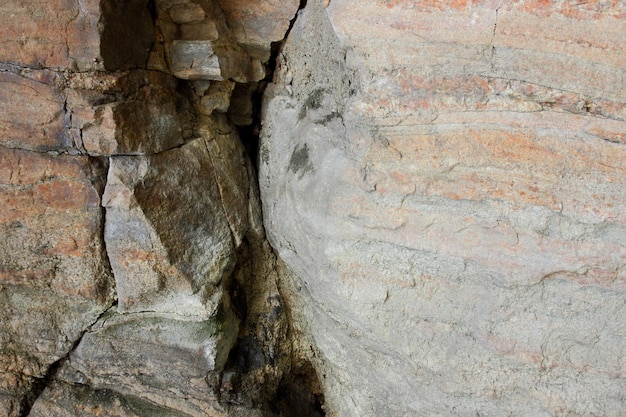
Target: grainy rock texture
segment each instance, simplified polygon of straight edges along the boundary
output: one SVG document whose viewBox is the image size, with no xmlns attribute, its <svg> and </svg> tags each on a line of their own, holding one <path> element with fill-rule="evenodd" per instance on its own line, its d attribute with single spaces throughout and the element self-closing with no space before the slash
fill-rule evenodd
<svg viewBox="0 0 626 417">
<path fill-rule="evenodd" d="M 0 3 L 0 289 L 0 415 L 9 417 L 90 416 L 244 417 L 401 416 L 622 416 L 626 414 L 626 9 L 622 1 L 533 1 L 285 0 L 19 0 Z M 257 151 L 261 187 L 255 178 Z"/>
<path fill-rule="evenodd" d="M 299 16 L 280 55 L 274 84 L 267 89 L 260 154 L 260 178 L 266 229 L 272 244 L 298 278 L 294 284 L 301 297 L 299 307 L 326 362 L 324 383 L 328 408 L 340 416 L 476 415 L 623 416 L 626 412 L 626 8 L 623 2 L 455 1 L 330 1 L 310 1 Z"/>
<path fill-rule="evenodd" d="M 227 17 L 217 1 L 67 0 L 42 3 L 33 1 L 5 2 L 0 8 L 0 154 L 0 416 L 242 416 L 281 415 L 281 408 L 269 406 L 278 389 L 288 385 L 293 359 L 289 328 L 278 286 L 275 258 L 265 240 L 254 170 L 236 128 L 228 115 L 233 91 L 241 91 L 234 114 L 239 114 L 240 125 L 253 123 L 251 98 L 269 68 L 271 43 L 282 39 L 299 4 L 267 3 L 252 17 L 253 7 L 245 1 L 229 7 Z"/>
</svg>

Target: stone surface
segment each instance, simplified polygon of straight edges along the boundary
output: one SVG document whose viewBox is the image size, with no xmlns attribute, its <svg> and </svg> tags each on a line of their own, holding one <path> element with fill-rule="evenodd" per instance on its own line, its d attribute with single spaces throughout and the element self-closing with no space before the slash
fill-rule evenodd
<svg viewBox="0 0 626 417">
<path fill-rule="evenodd" d="M 171 45 L 171 57 L 173 74 L 179 78 L 189 80 L 213 80 L 217 81 L 232 80 L 243 83 L 253 81 L 259 81 L 265 77 L 264 68 L 259 60 L 251 59 L 244 49 L 238 45 L 221 42 L 220 43 L 207 40 L 174 40 Z"/>
<path fill-rule="evenodd" d="M 120 312 L 152 310 L 187 315 L 213 315 L 220 298 L 219 294 L 214 294 L 222 280 L 231 273 L 235 263 L 234 245 L 217 184 L 215 169 L 208 151 L 206 139 L 197 139 L 182 147 L 150 157 L 113 157 L 102 202 L 106 208 L 105 241 L 117 285 Z"/>
<path fill-rule="evenodd" d="M 189 321 L 175 315 L 161 315 L 152 313 L 118 314 L 113 311 L 101 319 L 83 338 L 60 371 L 61 378 L 73 383 L 83 384 L 97 390 L 112 390 L 127 399 L 137 398 L 165 409 L 178 410 L 182 415 L 197 416 L 209 416 L 226 415 L 224 410 L 218 403 L 211 383 L 217 379 L 237 335 L 236 329 L 229 327 L 229 321 L 221 317 L 200 321 Z"/>
<path fill-rule="evenodd" d="M 269 57 L 271 43 L 279 41 L 283 39 L 298 8 L 300 2 L 296 0 L 279 1 L 275 0 L 264 0 L 252 2 L 244 0 L 215 0 L 223 12 L 238 42 L 246 47 L 255 56 L 265 62 Z"/>
<path fill-rule="evenodd" d="M 112 281 L 107 268 L 102 238 L 102 210 L 100 206 L 101 178 L 105 170 L 100 164 L 86 157 L 56 156 L 0 147 L 0 232 L 3 237 L 0 241 L 0 351 L 0 392 L 14 395 L 19 405 L 19 397 L 29 390 L 33 381 L 46 375 L 49 366 L 67 354 L 84 331 L 112 302 Z M 13 411 L 6 414 L 19 413 L 19 406 L 13 405 Z"/>
<path fill-rule="evenodd" d="M 81 71 L 101 68 L 100 57 L 100 35 L 98 27 L 100 16 L 100 2 L 96 0 L 54 0 L 43 3 L 35 0 L 25 0 L 17 2 L 3 2 L 0 6 L 1 25 L 0 37 L 3 41 L 3 47 L 0 53 L 0 62 L 20 65 L 33 68 L 43 67 L 58 69 L 80 69 Z"/>
<path fill-rule="evenodd" d="M 287 318 L 278 289 L 277 261 L 264 237 L 255 171 L 228 113 L 235 84 L 254 82 L 237 100 L 237 108 L 247 111 L 258 81 L 264 78 L 272 42 L 280 40 L 297 8 L 295 3 L 262 3 L 249 40 L 239 37 L 247 28 L 227 18 L 217 1 L 65 0 L 37 4 L 28 0 L 0 5 L 0 201 L 0 415 L 7 416 L 224 416 L 241 417 L 285 415 L 285 406 L 271 403 L 277 392 L 305 396 L 307 384 L 294 384 L 291 376 L 292 352 Z M 269 30 L 262 36 L 257 33 L 261 27 Z"/>
<path fill-rule="evenodd" d="M 74 82 L 71 89 L 66 89 L 66 141 L 71 141 L 80 150 L 94 156 L 113 155 L 152 154 L 182 145 L 191 125 L 186 121 L 190 105 L 177 90 L 178 84 L 176 78 L 154 71 L 132 71 L 100 76 L 101 85 L 91 87 L 86 80 L 78 80 Z M 92 77 L 97 81 L 99 77 Z"/>
<path fill-rule="evenodd" d="M 63 127 L 65 113 L 63 95 L 49 83 L 41 82 L 9 72 L 0 72 L 0 145 L 10 148 L 18 148 L 36 150 L 58 149 L 64 147 Z"/>
<path fill-rule="evenodd" d="M 154 403 L 130 396 L 123 396 L 113 390 L 100 389 L 96 390 L 84 385 L 55 382 L 47 387 L 29 414 L 30 417 L 79 417 L 88 416 L 99 417 L 105 415 L 113 417 L 151 417 L 156 415 L 166 417 L 181 417 L 180 412 L 162 407 L 158 407 Z"/>
<path fill-rule="evenodd" d="M 301 311 L 326 362 L 323 369 L 328 410 L 342 416 L 421 415 L 582 415 L 619 416 L 625 414 L 626 300 L 626 122 L 624 89 L 626 16 L 622 3 L 518 2 L 454 2 L 362 1 L 356 14 L 354 1 L 336 0 L 309 3 L 299 17 L 280 56 L 275 81 L 266 94 L 260 172 L 265 222 L 270 241 L 297 277 L 294 283 Z"/>
<path fill-rule="evenodd" d="M 8 71 L 0 72 L 0 112 L 0 144 L 6 147 L 39 151 L 56 151 L 75 154 L 86 153 L 95 156 L 118 154 L 150 154 L 181 145 L 189 127 L 188 114 L 190 105 L 177 90 L 177 80 L 171 76 L 151 71 L 120 72 L 113 74 L 98 73 L 88 76 L 81 74 L 62 74 L 47 70 L 22 70 L 9 66 Z"/>
</svg>

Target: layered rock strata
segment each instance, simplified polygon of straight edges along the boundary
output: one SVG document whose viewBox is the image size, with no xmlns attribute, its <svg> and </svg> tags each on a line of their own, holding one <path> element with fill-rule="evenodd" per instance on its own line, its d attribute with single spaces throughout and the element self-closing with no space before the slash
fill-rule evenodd
<svg viewBox="0 0 626 417">
<path fill-rule="evenodd" d="M 266 228 L 272 244 L 298 278 L 294 284 L 302 299 L 299 309 L 309 323 L 314 339 L 327 362 L 324 369 L 327 407 L 342 416 L 458 415 L 619 416 L 626 414 L 625 384 L 626 326 L 626 59 L 626 8 L 622 2 L 456 1 L 359 1 L 311 1 L 300 15 L 279 58 L 277 76 L 266 97 L 261 150 L 260 180 Z"/>
</svg>

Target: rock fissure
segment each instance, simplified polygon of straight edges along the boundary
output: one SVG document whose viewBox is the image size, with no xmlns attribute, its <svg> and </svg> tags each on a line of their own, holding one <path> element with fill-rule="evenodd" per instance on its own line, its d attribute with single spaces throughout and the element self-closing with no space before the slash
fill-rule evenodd
<svg viewBox="0 0 626 417">
<path fill-rule="evenodd" d="M 121 415 L 131 417 L 282 417 L 434 415 L 624 415 L 623 328 L 626 253 L 624 96 L 626 9 L 621 3 L 477 2 L 346 0 L 50 0 L 25 0 L 0 4 L 3 46 L 0 59 L 0 415 L 42 417 Z"/>
<path fill-rule="evenodd" d="M 115 302 L 89 325 L 86 328 L 75 341 L 74 341 L 66 354 L 48 366 L 45 375 L 35 378 L 29 391 L 22 399 L 19 409 L 20 411 L 19 417 L 26 417 L 30 415 L 30 412 L 33 406 L 43 393 L 46 388 L 56 381 L 57 374 L 64 364 L 70 357 L 72 353 L 81 342 L 86 333 L 90 332 L 92 327 L 97 323 L 115 307 Z"/>
</svg>

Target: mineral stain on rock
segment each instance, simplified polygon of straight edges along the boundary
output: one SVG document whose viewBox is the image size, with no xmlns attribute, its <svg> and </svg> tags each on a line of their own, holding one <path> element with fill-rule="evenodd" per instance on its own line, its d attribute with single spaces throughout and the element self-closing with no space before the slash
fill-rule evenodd
<svg viewBox="0 0 626 417">
<path fill-rule="evenodd" d="M 313 170 L 313 166 L 309 159 L 309 149 L 307 144 L 305 143 L 294 150 L 291 156 L 288 169 L 294 173 L 299 173 L 299 178 L 302 178 L 303 175 Z"/>
<path fill-rule="evenodd" d="M 210 417 L 342 417 L 519 415 L 623 417 L 626 413 L 624 361 L 626 354 L 626 118 L 626 6 L 624 2 L 299 0 L 25 0 L 0 3 L 0 268 L 0 415 L 12 417 L 123 416 Z"/>
</svg>

